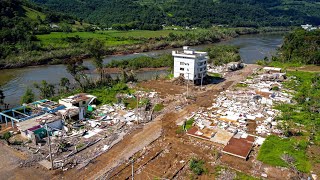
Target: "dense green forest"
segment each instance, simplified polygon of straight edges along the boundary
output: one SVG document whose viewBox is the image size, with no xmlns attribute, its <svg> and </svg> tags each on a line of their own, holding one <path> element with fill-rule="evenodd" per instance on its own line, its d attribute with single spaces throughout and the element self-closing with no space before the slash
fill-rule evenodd
<svg viewBox="0 0 320 180">
<path fill-rule="evenodd" d="M 71 14 L 90 22 L 99 23 L 110 27 L 114 24 L 119 24 L 130 23 L 125 25 L 139 24 L 139 27 L 143 27 L 143 24 L 152 25 L 169 25 L 210 27 L 213 24 L 223 24 L 233 26 L 244 26 L 248 27 L 267 26 L 285 26 L 298 25 L 306 23 L 316 24 L 320 24 L 320 5 L 317 0 L 303 0 L 299 1 L 293 0 L 186 0 L 103 0 L 83 0 L 79 1 L 75 0 L 33 0 L 34 2 L 45 5 L 51 9 Z"/>
<path fill-rule="evenodd" d="M 293 31 L 285 36 L 283 45 L 280 49 L 280 57 L 274 57 L 273 60 L 288 63 L 286 62 L 292 63 L 309 64 L 320 65 L 320 30 L 308 31 L 304 30 L 300 28 Z"/>
<path fill-rule="evenodd" d="M 31 3 L 27 1 L 11 0 L 1 0 L 0 13 L 0 25 L 1 29 L 0 34 L 0 59 L 4 59 L 11 54 L 16 54 L 32 50 L 40 50 L 41 47 L 36 36 L 38 34 L 49 33 L 54 31 L 59 32 L 68 31 L 72 31 L 72 26 L 69 24 L 75 23 L 74 18 L 68 15 L 57 13 L 50 11 Z M 61 23 L 55 28 L 51 28 L 49 25 L 53 23 Z"/>
</svg>

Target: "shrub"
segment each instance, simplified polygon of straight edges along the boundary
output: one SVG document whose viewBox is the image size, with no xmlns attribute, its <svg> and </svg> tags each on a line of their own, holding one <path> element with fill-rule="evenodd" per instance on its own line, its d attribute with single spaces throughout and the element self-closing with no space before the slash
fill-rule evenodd
<svg viewBox="0 0 320 180">
<path fill-rule="evenodd" d="M 205 172 L 204 163 L 204 161 L 202 160 L 198 160 L 194 158 L 190 161 L 190 169 L 192 170 L 194 174 L 199 175 L 200 175 Z"/>
<path fill-rule="evenodd" d="M 154 111 L 157 112 L 161 111 L 164 107 L 164 105 L 162 104 L 156 104 L 154 108 Z"/>
<path fill-rule="evenodd" d="M 185 129 L 188 130 L 191 128 L 194 121 L 194 118 L 189 119 L 188 121 L 186 121 L 185 125 Z"/>
<path fill-rule="evenodd" d="M 12 138 L 12 134 L 9 132 L 5 132 L 7 133 L 4 133 L 2 138 L 6 140 L 7 142 L 10 138 L 11 136 Z"/>
</svg>

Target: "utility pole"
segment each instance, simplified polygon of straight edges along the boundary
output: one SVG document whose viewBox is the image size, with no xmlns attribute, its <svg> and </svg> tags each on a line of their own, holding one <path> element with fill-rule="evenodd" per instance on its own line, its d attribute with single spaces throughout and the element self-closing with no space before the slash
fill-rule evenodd
<svg viewBox="0 0 320 180">
<path fill-rule="evenodd" d="M 48 139 L 49 147 L 49 156 L 50 154 L 49 158 L 50 156 L 51 166 L 52 166 L 51 170 L 53 170 L 54 166 L 53 165 L 52 153 L 51 144 L 51 140 L 49 131 L 47 123 L 46 122 L 46 127 Z"/>
<path fill-rule="evenodd" d="M 138 95 L 136 95 L 137 103 L 136 111 L 137 121 L 138 125 L 139 123 L 139 111 L 138 113 L 139 105 L 139 99 Z"/>
<path fill-rule="evenodd" d="M 188 89 L 189 79 L 189 74 L 191 73 L 188 73 L 188 78 L 186 84 L 187 82 L 187 99 L 188 97 L 188 93 L 189 95 L 188 91 L 189 87 Z"/>
<path fill-rule="evenodd" d="M 134 159 L 132 157 L 131 161 L 132 165 L 132 180 L 134 180 Z"/>
<path fill-rule="evenodd" d="M 202 91 L 203 79 L 203 72 L 201 75 L 201 89 Z"/>
</svg>

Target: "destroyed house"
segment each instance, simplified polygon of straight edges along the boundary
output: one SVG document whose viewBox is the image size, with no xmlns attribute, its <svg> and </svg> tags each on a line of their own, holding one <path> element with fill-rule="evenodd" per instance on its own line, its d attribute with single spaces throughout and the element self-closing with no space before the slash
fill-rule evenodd
<svg viewBox="0 0 320 180">
<path fill-rule="evenodd" d="M 0 118 L 1 122 L 5 121 L 6 125 L 10 122 L 11 122 L 13 128 L 15 122 L 17 123 L 30 120 L 31 119 L 42 115 L 46 113 L 54 113 L 67 107 L 65 107 L 65 106 L 46 99 L 42 100 L 41 100 L 28 104 L 27 104 L 14 108 L 1 112 L 0 113 Z"/>
<path fill-rule="evenodd" d="M 25 121 L 17 123 L 17 127 L 23 137 L 30 139 L 41 139 L 47 135 L 46 133 L 47 129 L 46 128 L 46 124 L 50 130 L 50 131 L 55 130 L 61 130 L 63 125 L 62 118 L 62 117 L 55 114 L 46 113 L 44 114 Z"/>
<path fill-rule="evenodd" d="M 270 67 L 264 67 L 263 70 L 267 73 L 281 73 L 282 72 L 282 68 Z"/>
<path fill-rule="evenodd" d="M 251 151 L 255 141 L 255 139 L 253 136 L 246 134 L 240 134 L 238 133 L 230 139 L 226 146 L 223 148 L 222 152 L 230 155 L 244 159 L 247 159 Z"/>
<path fill-rule="evenodd" d="M 61 115 L 56 114 L 57 112 L 66 108 L 65 106 L 49 100 L 45 99 L 44 100 L 40 100 L 29 104 L 25 104 L 21 106 L 8 110 L 1 112 L 0 115 L 1 122 L 5 121 L 7 125 L 10 120 L 13 128 L 15 122 L 17 127 L 23 137 L 33 140 L 38 140 L 46 136 L 46 130 L 43 126 L 46 124 L 50 130 L 61 129 L 62 127 L 62 119 Z"/>
<path fill-rule="evenodd" d="M 62 99 L 59 100 L 59 104 L 65 105 L 66 107 L 70 107 L 74 106 L 79 107 L 86 107 L 92 103 L 96 98 L 95 96 L 84 93 L 79 93 L 81 94 L 78 94 Z"/>
</svg>

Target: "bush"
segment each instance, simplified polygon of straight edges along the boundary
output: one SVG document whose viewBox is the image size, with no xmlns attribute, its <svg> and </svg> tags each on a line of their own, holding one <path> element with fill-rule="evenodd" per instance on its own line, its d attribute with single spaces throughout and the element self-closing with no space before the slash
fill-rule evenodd
<svg viewBox="0 0 320 180">
<path fill-rule="evenodd" d="M 176 129 L 176 134 L 182 134 L 184 131 L 183 126 L 179 126 L 177 130 Z"/>
<path fill-rule="evenodd" d="M 188 121 L 186 121 L 185 125 L 185 129 L 188 130 L 191 128 L 194 121 L 194 118 L 189 119 Z"/>
<path fill-rule="evenodd" d="M 11 144 L 14 145 L 22 145 L 24 143 L 21 141 L 16 140 Z"/>
<path fill-rule="evenodd" d="M 78 150 L 85 146 L 85 144 L 81 143 L 77 145 L 76 146 L 77 151 Z"/>
<path fill-rule="evenodd" d="M 154 111 L 157 112 L 161 111 L 164 107 L 164 105 L 162 104 L 156 104 L 154 108 Z"/>
<path fill-rule="evenodd" d="M 242 88 L 248 87 L 248 84 L 240 83 L 239 83 L 235 86 L 238 87 L 244 87 Z"/>
<path fill-rule="evenodd" d="M 192 170 L 194 174 L 199 175 L 200 175 L 205 172 L 204 163 L 204 161 L 202 160 L 198 160 L 194 158 L 190 161 L 190 169 Z"/>
<path fill-rule="evenodd" d="M 7 142 L 12 136 L 13 135 L 9 132 L 7 132 L 3 134 L 2 138 L 6 140 Z"/>
</svg>

